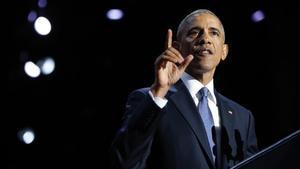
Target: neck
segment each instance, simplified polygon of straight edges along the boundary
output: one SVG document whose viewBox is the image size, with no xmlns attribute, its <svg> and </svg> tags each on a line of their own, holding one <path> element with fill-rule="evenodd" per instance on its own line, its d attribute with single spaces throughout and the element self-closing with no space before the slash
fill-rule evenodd
<svg viewBox="0 0 300 169">
<path fill-rule="evenodd" d="M 205 72 L 193 72 L 187 71 L 187 73 L 191 75 L 193 77 L 199 81 L 205 86 L 213 79 L 214 73 L 214 69 L 213 71 Z"/>
</svg>

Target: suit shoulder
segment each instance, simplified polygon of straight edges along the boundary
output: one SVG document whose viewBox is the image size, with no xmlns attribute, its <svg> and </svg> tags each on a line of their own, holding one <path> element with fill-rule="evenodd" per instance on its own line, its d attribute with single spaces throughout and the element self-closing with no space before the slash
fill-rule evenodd
<svg viewBox="0 0 300 169">
<path fill-rule="evenodd" d="M 225 104 L 230 107 L 234 107 L 235 109 L 239 109 L 240 111 L 247 112 L 251 112 L 250 110 L 242 105 L 231 99 L 219 93 L 218 94 L 220 99 L 223 103 L 224 104 Z"/>
<path fill-rule="evenodd" d="M 132 91 L 131 91 L 130 95 L 144 95 L 148 93 L 150 89 L 150 87 L 145 87 L 143 88 L 136 89 Z"/>
<path fill-rule="evenodd" d="M 127 102 L 136 101 L 138 101 L 146 97 L 147 96 L 150 89 L 149 87 L 144 87 L 146 88 L 142 88 L 136 89 L 130 92 L 127 98 Z"/>
</svg>

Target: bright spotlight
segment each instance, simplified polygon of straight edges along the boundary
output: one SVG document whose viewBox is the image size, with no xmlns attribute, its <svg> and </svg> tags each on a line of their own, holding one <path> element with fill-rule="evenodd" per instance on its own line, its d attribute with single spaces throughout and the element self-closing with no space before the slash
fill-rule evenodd
<svg viewBox="0 0 300 169">
<path fill-rule="evenodd" d="M 26 131 L 23 135 L 23 139 L 24 143 L 28 144 L 32 143 L 35 137 L 34 133 L 31 131 Z"/>
<path fill-rule="evenodd" d="M 51 29 L 51 24 L 49 20 L 47 18 L 43 17 L 39 17 L 35 20 L 34 27 L 35 29 L 38 34 L 42 35 L 46 35 L 50 33 Z"/>
<path fill-rule="evenodd" d="M 123 16 L 124 15 L 122 10 L 118 9 L 110 9 L 107 13 L 106 15 L 108 19 L 113 20 L 120 20 Z"/>
<path fill-rule="evenodd" d="M 24 67 L 25 73 L 29 76 L 33 78 L 35 78 L 39 76 L 41 72 L 39 67 L 37 65 L 30 61 L 26 62 Z"/>
<path fill-rule="evenodd" d="M 51 74 L 54 71 L 55 67 L 55 62 L 53 58 L 49 57 L 46 58 L 38 62 L 37 64 L 41 70 L 41 72 L 45 75 Z"/>
<path fill-rule="evenodd" d="M 35 135 L 33 131 L 34 130 L 28 129 L 22 129 L 24 130 L 20 130 L 18 133 L 18 137 L 20 140 L 21 141 L 26 144 L 30 144 L 34 141 L 35 137 Z"/>
</svg>

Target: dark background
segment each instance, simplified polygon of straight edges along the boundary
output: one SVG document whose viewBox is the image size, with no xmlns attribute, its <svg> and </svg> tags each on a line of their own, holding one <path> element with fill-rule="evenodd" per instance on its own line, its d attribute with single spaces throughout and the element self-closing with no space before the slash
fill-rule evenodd
<svg viewBox="0 0 300 169">
<path fill-rule="evenodd" d="M 7 169 L 86 168 L 90 169 L 108 168 L 108 148 L 116 131 L 119 126 L 127 96 L 134 89 L 151 85 L 153 78 L 153 61 L 163 50 L 166 33 L 169 27 L 175 31 L 177 25 L 186 14 L 198 8 L 207 8 L 215 12 L 223 22 L 225 28 L 227 41 L 230 47 L 229 55 L 216 72 L 215 85 L 218 91 L 243 105 L 252 111 L 255 117 L 257 134 L 260 148 L 263 149 L 299 129 L 300 125 L 298 116 L 299 72 L 298 60 L 299 54 L 299 12 L 290 1 L 274 2 L 262 1 L 234 1 L 216 0 L 204 1 L 198 0 L 172 1 L 149 1 L 127 0 L 97 1 L 48 1 L 48 5 L 42 9 L 38 8 L 36 0 L 5 2 L 1 7 L 1 57 L 2 61 L 1 72 L 1 111 L 0 115 L 1 129 L 1 161 L 0 168 Z M 56 63 L 56 68 L 52 74 L 32 79 L 25 74 L 23 68 L 25 61 L 30 60 L 35 61 L 45 56 L 52 56 Z M 52 25 L 52 32 L 47 36 L 38 36 L 34 30 L 32 23 L 27 21 L 27 15 L 32 10 L 36 10 L 38 14 L 48 17 Z M 28 145 L 22 143 L 17 136 L 18 131 L 28 127 L 32 128 L 36 135 L 34 142 Z M 105 14 L 111 8 L 121 8 L 124 12 L 124 19 L 117 21 L 107 21 Z M 255 24 L 251 19 L 252 13 L 260 9 L 265 12 L 265 20 Z"/>
</svg>

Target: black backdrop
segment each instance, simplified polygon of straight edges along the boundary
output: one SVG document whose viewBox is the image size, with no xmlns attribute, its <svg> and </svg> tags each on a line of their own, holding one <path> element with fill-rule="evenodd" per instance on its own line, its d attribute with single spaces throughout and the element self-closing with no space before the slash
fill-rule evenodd
<svg viewBox="0 0 300 169">
<path fill-rule="evenodd" d="M 2 60 L 1 73 L 2 77 L 1 98 L 1 148 L 0 152 L 5 162 L 0 164 L 0 168 L 10 169 L 49 168 L 108 168 L 108 148 L 120 122 L 127 96 L 133 89 L 151 85 L 153 78 L 153 63 L 155 59 L 162 51 L 166 33 L 168 28 L 176 30 L 176 26 L 185 14 L 199 8 L 208 8 L 220 16 L 225 28 L 227 41 L 230 47 L 229 55 L 226 61 L 220 65 L 215 78 L 216 88 L 225 95 L 237 101 L 252 111 L 256 119 L 256 127 L 260 147 L 265 148 L 296 130 L 300 127 L 298 117 L 298 85 L 299 29 L 297 16 L 299 12 L 291 2 L 246 1 L 242 2 L 219 0 L 204 1 L 188 0 L 180 2 L 166 1 L 159 2 L 151 1 L 118 0 L 106 2 L 102 1 L 83 1 L 79 2 L 67 1 L 48 1 L 48 5 L 42 9 L 37 8 L 37 1 L 30 0 L 6 3 L 1 6 L 1 21 Z M 35 61 L 44 56 L 51 56 L 55 59 L 56 68 L 53 74 L 32 79 L 25 75 L 23 68 L 25 61 L 29 59 Z M 50 34 L 44 37 L 38 36 L 33 29 L 32 23 L 27 22 L 27 16 L 30 10 L 36 10 L 38 14 L 48 17 L 53 26 Z M 23 144 L 17 137 L 18 131 L 27 127 L 33 128 L 36 138 L 32 144 L 28 145 Z M 117 21 L 110 21 L 105 18 L 106 11 L 111 8 L 119 8 L 124 10 L 125 14 L 123 20 Z M 259 9 L 264 10 L 266 18 L 262 22 L 256 23 L 252 22 L 251 14 Z"/>
</svg>

